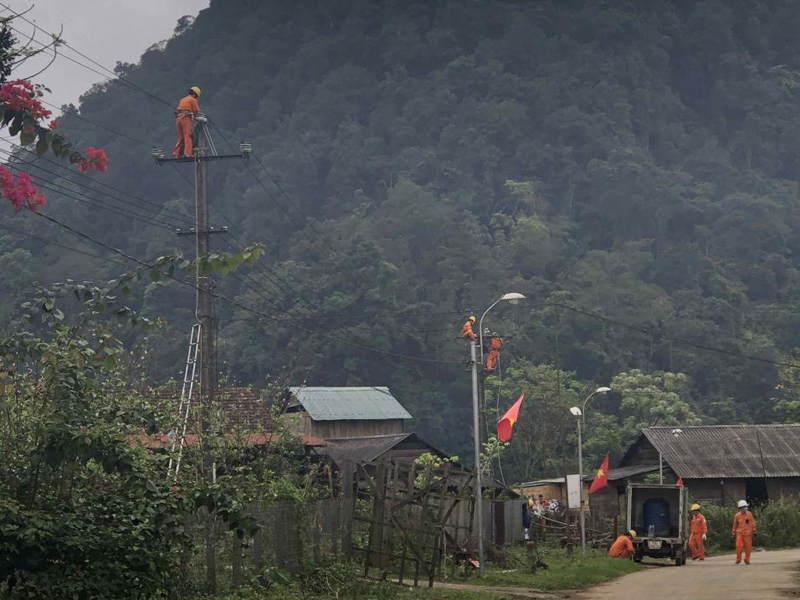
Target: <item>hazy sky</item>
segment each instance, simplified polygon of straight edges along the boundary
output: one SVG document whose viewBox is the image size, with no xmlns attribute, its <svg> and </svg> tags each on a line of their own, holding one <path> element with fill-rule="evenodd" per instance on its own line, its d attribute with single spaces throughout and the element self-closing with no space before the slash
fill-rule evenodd
<svg viewBox="0 0 800 600">
<path fill-rule="evenodd" d="M 33 7 L 25 16 L 46 31 L 56 33 L 63 27 L 62 37 L 73 47 L 109 69 L 113 69 L 117 61 L 136 62 L 146 48 L 171 36 L 179 17 L 189 14 L 195 15 L 209 4 L 208 0 L 0 0 L 0 14 L 9 14 L 2 4 L 17 12 Z M 76 103 L 80 95 L 95 83 L 104 80 L 99 75 L 73 63 L 60 56 L 53 65 L 33 81 L 45 84 L 53 93 L 45 99 L 54 104 Z M 38 58 L 27 62 L 14 73 L 18 76 L 27 78 L 49 62 Z M 34 28 L 17 18 L 12 26 L 29 37 Z M 65 47 L 63 53 L 83 63 L 88 62 Z M 46 43 L 50 38 L 40 30 L 34 38 Z M 23 35 L 16 34 L 21 41 Z"/>
</svg>

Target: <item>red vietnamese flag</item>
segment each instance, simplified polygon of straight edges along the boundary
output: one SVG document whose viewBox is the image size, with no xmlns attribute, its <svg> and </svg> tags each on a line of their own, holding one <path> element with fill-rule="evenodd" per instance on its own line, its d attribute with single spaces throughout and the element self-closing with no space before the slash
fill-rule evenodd
<svg viewBox="0 0 800 600">
<path fill-rule="evenodd" d="M 520 407 L 525 395 L 522 393 L 517 400 L 497 424 L 496 428 L 499 440 L 502 442 L 507 442 L 511 439 L 513 426 L 517 421 Z"/>
<path fill-rule="evenodd" d="M 608 484 L 608 471 L 609 455 L 607 454 L 603 460 L 600 467 L 597 471 L 594 479 L 588 493 L 591 494 L 607 486 Z"/>
<path fill-rule="evenodd" d="M 681 477 L 680 476 L 676 482 L 676 485 L 681 486 L 683 486 L 683 481 Z"/>
</svg>

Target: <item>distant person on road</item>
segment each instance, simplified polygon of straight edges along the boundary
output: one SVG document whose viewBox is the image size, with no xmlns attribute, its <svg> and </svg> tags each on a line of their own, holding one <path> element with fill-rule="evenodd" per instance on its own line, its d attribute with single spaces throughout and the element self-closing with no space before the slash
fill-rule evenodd
<svg viewBox="0 0 800 600">
<path fill-rule="evenodd" d="M 636 532 L 634 530 L 630 530 L 624 535 L 619 536 L 609 549 L 608 554 L 610 557 L 627 559 L 633 556 L 634 552 L 634 549 L 632 541 L 636 536 Z"/>
<path fill-rule="evenodd" d="M 732 529 L 732 534 L 735 538 L 736 542 L 736 564 L 741 564 L 743 551 L 745 564 L 749 566 L 752 546 L 752 538 L 756 530 L 756 523 L 751 512 L 750 513 L 748 503 L 744 500 L 740 500 L 737 505 L 738 510 L 734 517 Z"/>
<path fill-rule="evenodd" d="M 691 507 L 690 511 L 692 516 L 690 526 L 690 535 L 688 544 L 692 554 L 692 560 L 697 560 L 704 561 L 705 555 L 704 542 L 707 536 L 707 523 L 705 518 L 702 514 L 700 505 L 695 503 Z"/>
</svg>

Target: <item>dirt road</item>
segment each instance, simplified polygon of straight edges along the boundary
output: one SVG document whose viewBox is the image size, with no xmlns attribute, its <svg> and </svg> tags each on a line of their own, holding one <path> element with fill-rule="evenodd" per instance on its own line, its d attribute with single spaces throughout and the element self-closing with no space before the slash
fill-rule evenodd
<svg viewBox="0 0 800 600">
<path fill-rule="evenodd" d="M 708 558 L 703 562 L 690 562 L 684 567 L 669 565 L 650 566 L 642 571 L 621 578 L 579 594 L 574 597 L 581 600 L 593 600 L 633 598 L 649 600 L 768 600 L 800 597 L 800 550 L 753 552 L 751 566 L 733 564 L 735 559 L 732 555 Z"/>
</svg>

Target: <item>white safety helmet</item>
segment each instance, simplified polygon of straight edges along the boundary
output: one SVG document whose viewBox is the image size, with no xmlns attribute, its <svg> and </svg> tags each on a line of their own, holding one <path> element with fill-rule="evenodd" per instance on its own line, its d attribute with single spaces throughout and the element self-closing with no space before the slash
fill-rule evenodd
<svg viewBox="0 0 800 600">
<path fill-rule="evenodd" d="M 747 508 L 748 506 L 748 504 L 746 500 L 739 500 L 737 504 L 737 508 Z"/>
</svg>

